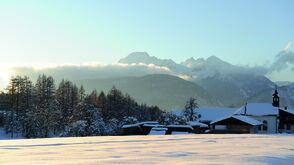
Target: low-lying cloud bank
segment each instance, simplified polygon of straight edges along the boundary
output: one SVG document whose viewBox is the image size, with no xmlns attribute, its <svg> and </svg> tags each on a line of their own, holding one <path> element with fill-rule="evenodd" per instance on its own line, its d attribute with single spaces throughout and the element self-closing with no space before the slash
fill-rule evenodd
<svg viewBox="0 0 294 165">
<path fill-rule="evenodd" d="M 55 65 L 42 67 L 26 66 L 16 67 L 10 68 L 11 76 L 20 75 L 25 75 L 31 77 L 34 81 L 40 74 L 53 75 L 57 80 L 66 79 L 72 80 L 89 79 L 99 79 L 110 78 L 130 76 L 141 76 L 149 74 L 167 74 L 176 75 L 170 69 L 166 67 L 162 67 L 151 64 L 147 65 L 142 63 L 138 64 L 109 64 L 111 65 L 96 64 L 90 63 L 92 64 L 85 64 L 77 65 L 71 64 L 59 65 Z"/>
<path fill-rule="evenodd" d="M 191 80 L 200 76 L 201 78 L 201 74 L 211 74 L 211 72 L 217 71 L 224 74 L 243 74 L 264 75 L 270 78 L 274 81 L 277 76 L 284 74 L 285 71 L 289 72 L 290 71 L 294 73 L 294 52 L 288 51 L 292 45 L 292 43 L 287 45 L 287 47 L 277 54 L 273 62 L 268 66 L 256 66 L 252 67 L 248 66 L 244 66 L 228 65 L 230 67 L 218 68 L 222 66 L 216 66 L 208 68 L 203 67 L 207 70 L 201 70 L 194 72 L 186 73 L 180 72 L 174 68 L 170 68 L 163 66 L 158 66 L 154 64 L 146 64 L 142 63 L 132 64 L 125 64 L 119 63 L 106 65 L 102 64 L 94 63 L 87 63 L 78 65 L 72 64 L 56 65 L 52 65 L 40 67 L 32 66 L 20 66 L 9 68 L 10 76 L 21 75 L 25 75 L 31 77 L 34 82 L 40 74 L 53 75 L 59 82 L 62 78 L 71 80 L 92 79 L 100 79 L 133 76 L 142 76 L 150 74 L 168 74 L 176 76 L 186 80 Z M 1 73 L 0 76 L 0 88 L 4 88 L 7 84 L 7 80 L 4 80 L 3 75 L 1 80 Z M 286 81 L 293 81 L 290 76 L 284 76 Z M 281 80 L 281 77 L 278 79 Z"/>
</svg>

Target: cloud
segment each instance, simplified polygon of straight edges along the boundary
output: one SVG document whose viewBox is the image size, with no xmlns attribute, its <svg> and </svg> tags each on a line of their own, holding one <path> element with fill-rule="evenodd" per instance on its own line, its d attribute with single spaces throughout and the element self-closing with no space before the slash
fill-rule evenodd
<svg viewBox="0 0 294 165">
<path fill-rule="evenodd" d="M 290 50 L 293 46 L 293 44 L 290 40 L 286 45 L 276 56 L 268 70 L 268 74 L 275 72 L 279 72 L 284 71 L 290 69 L 288 70 L 294 71 L 294 52 L 293 52 Z"/>
<path fill-rule="evenodd" d="M 185 80 L 189 81 L 193 80 L 191 76 L 183 74 L 179 74 L 178 77 Z"/>
<path fill-rule="evenodd" d="M 133 76 L 141 76 L 149 74 L 169 74 L 174 75 L 176 74 L 166 67 L 162 67 L 151 64 L 145 64 L 141 63 L 137 64 L 121 64 L 121 63 L 105 65 L 106 64 L 92 63 L 85 63 L 80 65 L 72 64 L 55 65 L 39 66 L 22 66 L 10 68 L 10 72 L 14 74 L 11 75 L 26 75 L 32 78 L 32 80 L 36 80 L 39 75 L 42 74 L 51 75 L 58 81 L 62 79 L 76 80 L 89 79 L 100 79 L 120 77 Z"/>
<path fill-rule="evenodd" d="M 275 59 L 270 68 L 269 67 L 269 72 L 273 72 L 276 71 L 278 72 L 288 69 L 289 67 L 293 69 L 294 61 L 294 52 L 288 51 L 288 50 L 286 51 L 282 51 L 278 54 L 277 54 Z"/>
<path fill-rule="evenodd" d="M 293 46 L 293 45 L 291 41 L 289 41 L 285 47 L 284 46 L 283 51 L 288 52 L 290 48 L 291 49 Z"/>
</svg>

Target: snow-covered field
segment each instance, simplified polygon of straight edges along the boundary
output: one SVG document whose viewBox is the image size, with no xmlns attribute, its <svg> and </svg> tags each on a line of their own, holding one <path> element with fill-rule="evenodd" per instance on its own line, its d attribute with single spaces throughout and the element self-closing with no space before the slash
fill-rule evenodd
<svg viewBox="0 0 294 165">
<path fill-rule="evenodd" d="M 0 141 L 0 164 L 86 164 L 178 164 L 257 164 L 294 164 L 294 135 L 174 135 L 172 136 L 137 136 L 97 137 L 75 138 L 59 138 L 45 139 L 23 140 L 4 140 Z"/>
</svg>

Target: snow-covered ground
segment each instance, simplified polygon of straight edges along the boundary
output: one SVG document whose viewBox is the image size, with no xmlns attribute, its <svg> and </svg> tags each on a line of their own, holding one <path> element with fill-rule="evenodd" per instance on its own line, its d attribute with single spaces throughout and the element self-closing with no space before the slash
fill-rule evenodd
<svg viewBox="0 0 294 165">
<path fill-rule="evenodd" d="M 257 164 L 293 164 L 294 160 L 294 135 L 199 135 L 193 135 L 154 136 L 138 136 L 96 137 L 74 138 L 59 138 L 45 139 L 23 140 L 4 140 L 0 141 L 0 164 L 58 164 L 178 164 Z"/>
</svg>

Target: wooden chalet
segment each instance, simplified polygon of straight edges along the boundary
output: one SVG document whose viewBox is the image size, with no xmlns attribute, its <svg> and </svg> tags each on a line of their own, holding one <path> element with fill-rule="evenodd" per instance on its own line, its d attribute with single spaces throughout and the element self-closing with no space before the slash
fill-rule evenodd
<svg viewBox="0 0 294 165">
<path fill-rule="evenodd" d="M 249 117 L 241 115 L 230 115 L 216 120 L 212 122 L 211 123 L 211 133 L 257 133 L 258 127 L 260 125 L 262 125 L 263 124 L 259 121 Z"/>
<path fill-rule="evenodd" d="M 286 107 L 283 109 L 279 109 L 279 124 L 278 129 L 280 133 L 294 133 L 294 110 L 289 109 Z"/>
</svg>

